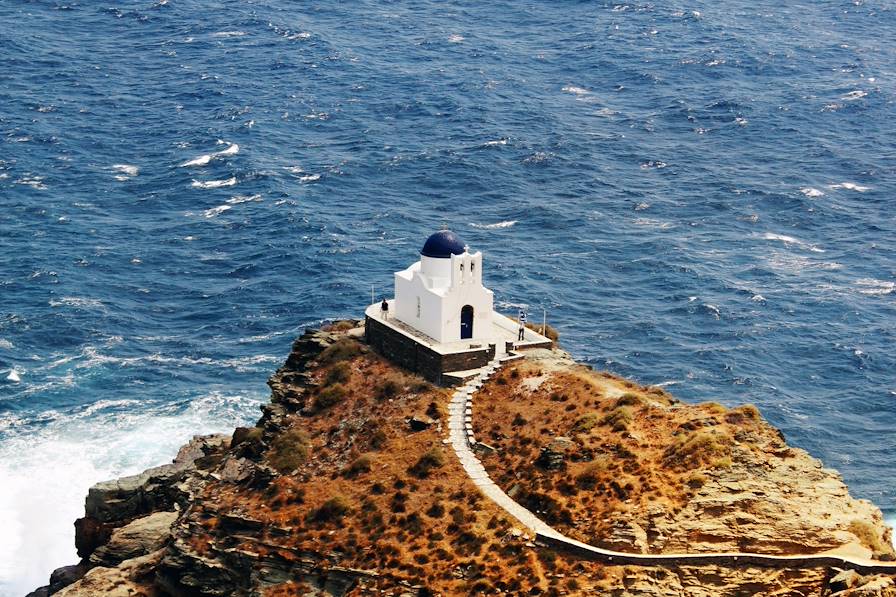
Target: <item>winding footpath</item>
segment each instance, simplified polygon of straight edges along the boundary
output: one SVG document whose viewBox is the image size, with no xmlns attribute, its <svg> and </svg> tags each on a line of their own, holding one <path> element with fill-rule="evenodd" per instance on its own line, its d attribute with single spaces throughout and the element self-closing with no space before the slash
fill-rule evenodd
<svg viewBox="0 0 896 597">
<path fill-rule="evenodd" d="M 844 555 L 818 554 L 796 555 L 777 555 L 742 552 L 721 552 L 665 554 L 643 554 L 619 552 L 595 547 L 565 536 L 541 520 L 533 513 L 509 497 L 489 476 L 473 449 L 477 445 L 472 424 L 472 406 L 473 396 L 501 365 L 501 361 L 493 360 L 477 375 L 454 392 L 449 408 L 449 441 L 468 476 L 484 495 L 534 533 L 539 543 L 584 559 L 599 561 L 615 565 L 660 566 L 699 566 L 708 565 L 741 566 L 749 565 L 782 568 L 815 568 L 826 567 L 849 568 L 861 573 L 875 573 L 896 574 L 896 562 L 885 562 Z"/>
</svg>

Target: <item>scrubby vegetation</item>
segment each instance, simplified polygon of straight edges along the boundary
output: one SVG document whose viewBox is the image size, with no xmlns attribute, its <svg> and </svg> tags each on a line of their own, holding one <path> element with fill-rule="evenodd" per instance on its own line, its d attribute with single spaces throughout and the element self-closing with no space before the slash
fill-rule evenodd
<svg viewBox="0 0 896 597">
<path fill-rule="evenodd" d="M 292 472 L 307 460 L 310 453 L 310 440 L 304 432 L 298 429 L 290 429 L 278 435 L 274 440 L 268 455 L 268 460 L 272 467 L 281 473 L 287 474 Z"/>
</svg>

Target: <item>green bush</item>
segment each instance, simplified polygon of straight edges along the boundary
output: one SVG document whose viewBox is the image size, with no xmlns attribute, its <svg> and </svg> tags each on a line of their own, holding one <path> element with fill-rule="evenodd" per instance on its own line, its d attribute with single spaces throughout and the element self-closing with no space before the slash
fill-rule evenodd
<svg viewBox="0 0 896 597">
<path fill-rule="evenodd" d="M 616 407 L 627 406 L 641 407 L 644 403 L 644 398 L 637 394 L 627 392 L 617 399 L 616 403 Z"/>
<path fill-rule="evenodd" d="M 730 455 L 730 450 L 733 438 L 727 434 L 704 430 L 698 430 L 677 437 L 675 443 L 667 449 L 664 456 L 667 461 L 673 464 L 683 465 L 692 467 L 703 463 L 707 463 L 719 460 Z"/>
<path fill-rule="evenodd" d="M 268 453 L 268 461 L 274 469 L 283 474 L 291 473 L 307 460 L 310 453 L 310 441 L 305 433 L 297 429 L 289 429 L 276 437 L 272 442 L 271 448 Z"/>
</svg>

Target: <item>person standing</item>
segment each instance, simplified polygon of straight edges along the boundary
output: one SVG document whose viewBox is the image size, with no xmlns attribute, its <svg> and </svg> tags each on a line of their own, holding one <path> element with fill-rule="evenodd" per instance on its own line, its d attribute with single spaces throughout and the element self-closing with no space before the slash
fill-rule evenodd
<svg viewBox="0 0 896 597">
<path fill-rule="evenodd" d="M 381 304 L 381 309 L 383 321 L 388 319 L 388 315 L 389 307 L 387 300 L 384 298 Z"/>
<path fill-rule="evenodd" d="M 518 333 L 518 341 L 524 341 L 524 336 L 526 320 L 526 314 L 524 310 L 520 309 L 518 313 L 519 328 Z"/>
</svg>

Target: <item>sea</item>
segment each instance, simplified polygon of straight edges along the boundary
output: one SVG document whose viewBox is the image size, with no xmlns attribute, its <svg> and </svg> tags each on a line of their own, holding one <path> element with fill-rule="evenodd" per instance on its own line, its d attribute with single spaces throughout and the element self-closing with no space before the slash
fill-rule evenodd
<svg viewBox="0 0 896 597">
<path fill-rule="evenodd" d="M 303 3 L 262 0 L 0 0 L 0 529 L 0 595 L 19 596 L 46 582 L 52 568 L 77 562 L 72 531 L 91 484 L 169 461 L 189 437 L 253 423 L 269 394 L 265 381 L 285 358 L 296 335 L 335 318 L 360 318 L 366 305 L 391 294 L 392 273 L 415 261 L 427 235 L 447 225 L 484 256 L 484 275 L 501 311 L 528 310 L 530 320 L 557 327 L 564 348 L 584 363 L 665 388 L 686 402 L 754 403 L 790 442 L 839 470 L 855 496 L 869 499 L 896 518 L 896 145 L 896 4 L 884 0 L 600 2 L 327 1 Z"/>
</svg>

